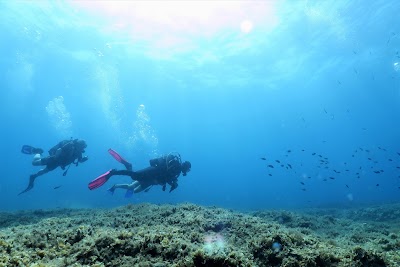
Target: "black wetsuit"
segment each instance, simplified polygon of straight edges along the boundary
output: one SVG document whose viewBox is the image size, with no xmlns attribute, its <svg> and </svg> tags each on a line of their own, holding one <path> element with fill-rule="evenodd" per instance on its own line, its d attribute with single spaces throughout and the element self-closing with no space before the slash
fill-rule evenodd
<svg viewBox="0 0 400 267">
<path fill-rule="evenodd" d="M 47 169 L 51 171 L 55 169 L 59 166 L 63 169 L 67 166 L 71 164 L 76 160 L 81 163 L 83 158 L 82 154 L 85 151 L 77 148 L 73 140 L 63 140 L 55 146 L 49 150 L 49 156 L 45 158 L 41 159 L 41 165 L 46 165 Z M 56 152 L 61 147 L 61 152 L 57 157 Z"/>
<path fill-rule="evenodd" d="M 182 171 L 181 162 L 179 157 L 173 155 L 169 155 L 158 158 L 150 160 L 150 167 L 136 171 L 128 170 L 113 170 L 110 172 L 110 176 L 115 175 L 125 175 L 130 176 L 133 180 L 138 181 L 143 189 L 145 189 L 153 185 L 163 185 L 163 190 L 164 192 L 167 184 L 171 186 L 170 192 L 178 187 L 178 178 Z"/>
</svg>

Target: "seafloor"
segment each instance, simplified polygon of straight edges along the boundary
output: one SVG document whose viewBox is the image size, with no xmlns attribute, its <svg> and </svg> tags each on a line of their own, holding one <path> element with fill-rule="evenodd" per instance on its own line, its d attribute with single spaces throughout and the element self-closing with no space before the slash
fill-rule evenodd
<svg viewBox="0 0 400 267">
<path fill-rule="evenodd" d="M 241 213 L 214 207 L 208 208 L 190 204 L 165 205 L 140 204 L 105 210 L 82 209 L 78 210 L 42 210 L 0 214 L 0 266 L 171 266 L 291 266 L 400 266 L 400 204 L 353 209 L 316 209 L 304 211 L 261 211 L 250 213 Z"/>
</svg>

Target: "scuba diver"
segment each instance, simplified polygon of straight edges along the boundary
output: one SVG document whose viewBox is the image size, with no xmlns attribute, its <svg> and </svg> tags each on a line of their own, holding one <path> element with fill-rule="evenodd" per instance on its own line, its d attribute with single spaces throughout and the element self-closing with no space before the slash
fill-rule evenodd
<svg viewBox="0 0 400 267">
<path fill-rule="evenodd" d="M 107 151 L 119 162 L 125 165 L 126 170 L 120 170 L 112 169 L 101 175 L 94 180 L 90 182 L 88 186 L 90 190 L 98 188 L 108 181 L 109 178 L 114 175 L 123 175 L 130 176 L 133 181 L 131 184 L 115 184 L 107 190 L 112 194 L 114 193 L 115 189 L 119 188 L 127 190 L 125 197 L 129 197 L 133 195 L 133 193 L 138 193 L 143 191 L 148 192 L 153 185 L 161 185 L 164 192 L 167 184 L 170 185 L 170 193 L 178 187 L 178 177 L 181 175 L 186 176 L 191 168 L 191 164 L 188 160 L 182 163 L 180 155 L 177 153 L 170 153 L 159 158 L 151 159 L 150 162 L 150 167 L 145 168 L 137 171 L 132 171 L 132 165 L 111 148 Z"/>
<path fill-rule="evenodd" d="M 48 151 L 49 156 L 45 157 L 40 156 L 44 152 L 42 148 L 37 148 L 27 145 L 23 145 L 21 152 L 25 154 L 34 155 L 32 162 L 32 166 L 47 166 L 40 170 L 35 174 L 30 175 L 29 183 L 26 189 L 19 193 L 20 195 L 29 191 L 34 187 L 34 182 L 36 178 L 53 170 L 60 166 L 64 171 L 62 176 L 66 176 L 67 173 L 71 164 L 75 164 L 77 167 L 79 163 L 82 163 L 88 160 L 88 157 L 82 155 L 85 151 L 87 145 L 85 141 L 80 139 L 72 139 L 66 140 L 61 141 L 53 147 Z"/>
</svg>

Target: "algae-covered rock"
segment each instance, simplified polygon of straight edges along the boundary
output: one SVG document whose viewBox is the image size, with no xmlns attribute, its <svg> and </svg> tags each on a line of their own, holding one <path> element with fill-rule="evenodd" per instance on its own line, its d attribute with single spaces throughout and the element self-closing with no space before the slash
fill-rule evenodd
<svg viewBox="0 0 400 267">
<path fill-rule="evenodd" d="M 207 208 L 191 204 L 173 205 L 161 205 L 139 204 L 105 210 L 65 210 L 24 212 L 0 214 L 4 225 L 0 232 L 0 266 L 83 266 L 100 267 L 123 266 L 166 266 L 183 267 L 206 266 L 276 266 L 293 267 L 314 266 L 361 267 L 400 266 L 399 245 L 399 224 L 397 220 L 387 221 L 379 226 L 376 221 L 351 220 L 354 211 L 346 213 L 344 217 L 328 215 L 321 211 L 259 211 L 252 214 L 240 213 L 213 207 Z M 24 217 L 23 223 L 18 225 L 18 214 Z M 364 214 L 362 209 L 359 213 Z"/>
</svg>

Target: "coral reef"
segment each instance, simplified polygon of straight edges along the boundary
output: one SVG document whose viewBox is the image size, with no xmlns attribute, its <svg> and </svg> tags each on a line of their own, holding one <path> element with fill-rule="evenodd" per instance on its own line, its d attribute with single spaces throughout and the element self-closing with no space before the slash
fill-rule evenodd
<svg viewBox="0 0 400 267">
<path fill-rule="evenodd" d="M 107 210 L 74 210 L 30 211 L 0 214 L 0 266 L 88 266 L 95 267 L 118 266 L 250 266 L 276 266 L 289 267 L 312 266 L 375 266 L 400 266 L 399 214 L 393 215 L 398 206 L 367 208 L 346 211 L 340 210 L 328 210 L 284 211 L 260 211 L 249 213 L 241 213 L 213 207 L 203 207 L 191 204 L 167 205 L 138 204 Z M 384 221 L 377 223 L 375 213 L 388 214 L 380 218 Z"/>
</svg>

